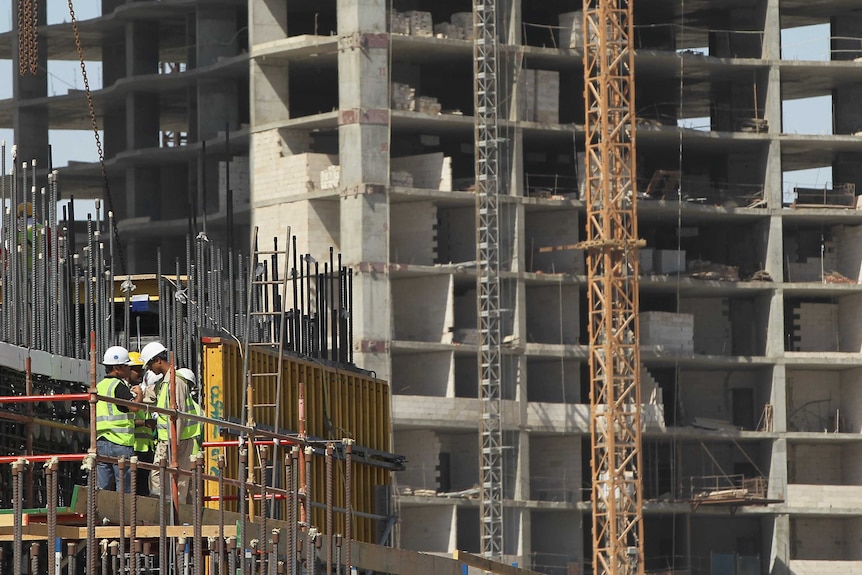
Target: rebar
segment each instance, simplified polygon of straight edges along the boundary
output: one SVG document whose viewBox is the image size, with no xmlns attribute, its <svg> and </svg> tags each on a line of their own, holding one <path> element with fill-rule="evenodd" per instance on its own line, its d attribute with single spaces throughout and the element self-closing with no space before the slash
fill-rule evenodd
<svg viewBox="0 0 862 575">
<path fill-rule="evenodd" d="M 167 488 L 168 480 L 166 472 L 167 468 L 167 460 L 163 457 L 158 461 L 159 469 L 159 547 L 159 568 L 162 573 L 167 572 L 167 567 L 165 563 L 167 560 L 167 507 L 169 504 Z"/>
<path fill-rule="evenodd" d="M 137 574 L 139 570 L 138 558 L 140 549 L 139 548 L 140 543 L 137 538 L 137 516 L 138 462 L 139 461 L 137 456 L 130 457 L 131 480 L 130 493 L 134 496 L 131 498 L 130 519 L 130 538 L 129 551 L 130 555 L 129 566 L 129 572 L 133 574 Z"/>
<path fill-rule="evenodd" d="M 23 474 L 24 460 L 20 459 L 12 464 L 12 472 L 13 526 L 13 546 L 12 550 L 13 564 L 13 575 L 21 575 L 23 571 L 22 563 L 23 523 L 23 492 L 22 485 L 24 476 Z"/>
<path fill-rule="evenodd" d="M 226 575 L 225 570 L 226 566 L 225 561 L 225 548 L 226 544 L 224 534 L 225 519 L 224 502 L 220 500 L 218 508 L 218 557 L 219 575 Z M 224 475 L 226 462 L 224 456 L 220 454 L 217 461 L 218 471 L 218 491 L 220 497 L 224 497 L 225 492 L 225 486 Z"/>
<path fill-rule="evenodd" d="M 353 482 L 352 475 L 352 459 L 353 439 L 346 438 L 341 441 L 344 447 L 345 467 L 345 501 L 346 505 L 345 528 L 345 543 L 346 547 L 345 558 L 345 569 L 348 574 L 351 573 L 352 565 L 351 549 L 352 545 L 353 500 L 352 487 Z"/>
<path fill-rule="evenodd" d="M 204 493 L 203 472 L 204 459 L 202 453 L 198 452 L 196 455 L 194 465 L 194 489 L 193 493 L 194 497 L 193 507 L 194 511 L 194 540 L 193 545 L 194 575 L 202 575 L 203 555 L 202 543 L 203 537 L 202 531 L 203 523 L 203 497 Z"/>
<path fill-rule="evenodd" d="M 325 472 L 326 476 L 325 495 L 326 514 L 325 521 L 325 534 L 327 537 L 327 558 L 326 575 L 332 575 L 332 555 L 333 551 L 332 547 L 333 537 L 333 457 L 334 447 L 332 443 L 327 443 L 325 453 Z"/>
<path fill-rule="evenodd" d="M 57 520 L 57 477 L 56 473 L 57 469 L 57 461 L 55 457 L 45 464 L 47 508 L 48 536 L 48 555 L 47 559 L 48 573 L 50 575 L 54 573 L 57 559 L 54 548 L 56 544 Z"/>
</svg>

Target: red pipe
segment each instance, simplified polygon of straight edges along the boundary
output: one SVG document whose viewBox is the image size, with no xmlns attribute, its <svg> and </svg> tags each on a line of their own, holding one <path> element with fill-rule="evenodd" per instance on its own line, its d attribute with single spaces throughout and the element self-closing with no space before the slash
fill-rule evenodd
<svg viewBox="0 0 862 575">
<path fill-rule="evenodd" d="M 75 453 L 73 454 L 61 454 L 49 455 L 45 454 L 39 455 L 22 455 L 0 456 L 0 464 L 4 464 L 13 463 L 20 459 L 24 459 L 31 463 L 38 462 L 45 462 L 55 458 L 59 461 L 81 461 L 85 458 L 87 454 L 81 453 Z"/>
<path fill-rule="evenodd" d="M 33 395 L 11 396 L 0 396 L 0 404 L 17 403 L 33 403 L 43 401 L 89 401 L 89 394 L 82 393 L 80 394 L 68 394 L 46 395 Z"/>
</svg>

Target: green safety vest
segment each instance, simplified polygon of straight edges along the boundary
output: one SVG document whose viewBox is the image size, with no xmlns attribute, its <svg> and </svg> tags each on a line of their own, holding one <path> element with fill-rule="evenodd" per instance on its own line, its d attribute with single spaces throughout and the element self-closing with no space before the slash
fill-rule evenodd
<svg viewBox="0 0 862 575">
<path fill-rule="evenodd" d="M 201 431 L 200 424 L 196 421 L 191 421 L 179 416 L 179 440 L 185 440 L 197 437 Z M 170 416 L 159 413 L 157 415 L 157 436 L 159 441 L 168 441 L 170 437 L 169 432 L 170 420 Z M 170 386 L 169 381 L 163 379 L 160 385 L 156 402 L 156 406 L 165 409 L 170 409 L 169 390 Z M 187 392 L 185 407 L 179 406 L 177 410 L 196 415 L 200 415 L 201 411 L 199 406 Z M 185 382 L 188 389 L 188 383 L 181 376 L 175 375 L 176 379 Z"/>
<path fill-rule="evenodd" d="M 115 404 L 105 401 L 98 401 L 96 407 L 96 417 L 97 437 L 105 439 L 115 444 L 123 446 L 133 446 L 135 437 L 134 432 L 134 413 L 130 411 L 126 413 L 120 412 Z M 117 385 L 126 385 L 124 381 L 118 378 L 108 377 L 97 383 L 97 393 L 102 396 L 113 397 Z"/>
<path fill-rule="evenodd" d="M 154 436 L 154 431 L 145 425 L 137 424 L 141 420 L 136 420 L 136 425 L 134 429 L 134 452 L 145 453 L 153 450 Z"/>
</svg>

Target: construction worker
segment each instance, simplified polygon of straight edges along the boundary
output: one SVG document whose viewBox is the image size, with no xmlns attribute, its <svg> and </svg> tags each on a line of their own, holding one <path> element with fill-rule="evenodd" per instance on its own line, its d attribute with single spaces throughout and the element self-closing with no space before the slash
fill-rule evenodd
<svg viewBox="0 0 862 575">
<path fill-rule="evenodd" d="M 134 453 L 138 460 L 145 463 L 152 463 L 155 449 L 155 421 L 146 410 L 135 411 L 134 426 Z M 131 351 L 129 355 L 130 374 L 129 381 L 130 385 L 137 386 L 141 389 L 143 400 L 146 404 L 147 398 L 146 391 L 147 387 L 144 381 L 144 366 L 139 352 Z M 149 495 L 149 470 L 142 468 L 137 468 L 137 495 Z"/>
<path fill-rule="evenodd" d="M 177 375 L 181 376 L 188 384 L 190 396 L 195 408 L 194 413 L 202 417 L 203 412 L 198 401 L 195 400 L 195 396 L 200 397 L 200 391 L 197 387 L 197 379 L 193 371 L 188 368 L 178 368 Z M 195 437 L 197 447 L 195 453 L 200 451 L 203 438 L 203 424 L 199 422 L 191 422 L 198 427 Z"/>
<path fill-rule="evenodd" d="M 130 459 L 133 454 L 134 436 L 134 411 L 128 407 L 119 405 L 106 401 L 98 401 L 96 405 L 97 454 L 101 456 Z M 127 381 L 130 375 L 129 352 L 122 346 L 113 346 L 106 349 L 103 360 L 106 376 L 96 385 L 97 395 L 130 401 L 140 402 L 142 398 L 140 388 L 136 386 L 131 389 Z M 99 489 L 116 489 L 120 480 L 119 466 L 115 463 L 98 461 L 97 466 L 97 484 Z M 123 480 L 125 493 L 130 491 L 130 469 L 126 467 Z"/>
<path fill-rule="evenodd" d="M 141 359 L 147 369 L 161 377 L 156 388 L 156 408 L 171 409 L 170 393 L 171 367 L 167 350 L 160 342 L 152 342 L 144 347 L 141 352 Z M 176 459 L 179 470 L 191 470 L 191 456 L 197 452 L 196 436 L 199 432 L 199 425 L 195 422 L 179 417 L 177 421 L 177 448 Z M 169 416 L 156 413 L 156 427 L 157 441 L 153 462 L 158 462 L 163 458 L 170 464 L 172 456 L 169 449 L 171 420 Z M 188 382 L 178 373 L 174 373 L 176 407 L 179 412 L 196 413 L 196 405 L 189 393 Z M 179 503 L 188 502 L 189 484 L 189 476 L 180 475 L 178 480 Z M 150 474 L 150 494 L 157 497 L 160 493 L 162 478 L 160 473 L 157 469 Z"/>
</svg>

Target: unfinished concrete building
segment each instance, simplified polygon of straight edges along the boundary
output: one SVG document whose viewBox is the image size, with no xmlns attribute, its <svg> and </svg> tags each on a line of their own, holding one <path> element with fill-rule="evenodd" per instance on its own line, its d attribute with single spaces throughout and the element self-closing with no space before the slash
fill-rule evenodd
<svg viewBox="0 0 862 575">
<path fill-rule="evenodd" d="M 640 320 L 646 429 L 643 449 L 647 570 L 692 574 L 851 573 L 861 569 L 860 523 L 862 400 L 862 287 L 862 213 L 857 209 L 856 188 L 862 178 L 861 116 L 856 103 L 862 88 L 862 22 L 853 0 L 697 0 L 654 2 L 636 1 L 639 231 L 648 246 L 640 252 Z M 250 125 L 250 212 L 263 237 L 282 236 L 287 225 L 304 241 L 300 253 L 335 244 L 354 271 L 356 363 L 393 384 L 394 450 L 408 458 L 398 480 L 399 537 L 402 547 L 437 553 L 480 549 L 476 259 L 472 17 L 468 0 L 249 0 L 247 13 L 249 56 L 241 55 L 245 2 L 117 2 L 116 11 L 91 24 L 99 47 L 109 28 L 130 58 L 138 42 L 150 47 L 146 73 L 128 65 L 104 84 L 105 141 L 119 142 L 108 166 L 121 171 L 123 217 L 173 220 L 163 224 L 121 222 L 120 231 L 184 228 L 186 188 L 199 190 L 196 141 L 224 142 L 225 116 L 241 151 L 246 117 Z M 501 1 L 503 180 L 501 246 L 504 313 L 505 557 L 549 574 L 590 571 L 589 418 L 584 254 L 574 246 L 585 237 L 582 198 L 584 93 L 580 2 L 572 0 Z M 56 126 L 66 97 L 48 98 L 37 89 L 33 101 L 2 103 L 3 124 L 15 123 L 19 143 Z M 781 109 L 793 100 L 831 95 L 833 114 L 830 135 L 787 134 Z M 783 60 L 782 29 L 826 23 L 832 36 L 830 61 Z M 231 44 L 224 60 L 203 62 L 187 48 L 192 20 L 199 40 L 206 25 Z M 834 184 L 785 194 L 790 172 L 812 168 L 830 168 Z M 174 183 L 144 210 L 140 194 L 154 172 Z M 68 26 L 57 26 L 66 43 L 52 48 L 52 26 L 45 30 L 48 58 L 74 58 Z M 164 131 L 196 133 L 176 149 L 162 149 L 155 140 Z M 215 220 L 227 210 L 208 184 L 206 211 Z M 184 62 L 174 80 L 151 69 L 160 61 Z M 153 44 L 151 28 L 182 30 Z M 140 254 L 129 259 L 144 267 L 150 263 Z M 243 85 L 248 65 L 248 107 Z M 95 167 L 71 167 L 72 175 Z"/>
</svg>

